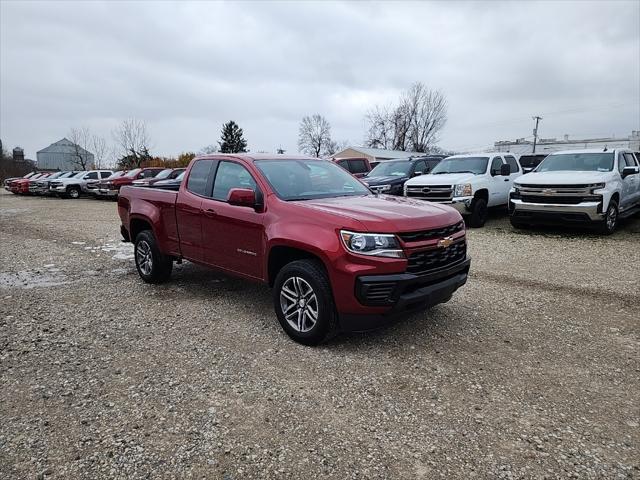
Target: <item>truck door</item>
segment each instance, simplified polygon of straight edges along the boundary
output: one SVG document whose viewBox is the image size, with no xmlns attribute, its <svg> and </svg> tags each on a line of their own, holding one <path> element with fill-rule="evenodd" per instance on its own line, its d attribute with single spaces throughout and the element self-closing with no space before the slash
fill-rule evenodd
<svg viewBox="0 0 640 480">
<path fill-rule="evenodd" d="M 234 188 L 252 189 L 258 194 L 258 186 L 250 173 L 241 163 L 229 160 L 219 161 L 215 177 L 211 198 L 202 199 L 202 230 L 204 254 L 204 260 L 207 264 L 260 279 L 264 277 L 263 267 L 264 263 L 264 237 L 263 214 L 250 207 L 231 205 L 227 203 L 229 191 Z"/>
<path fill-rule="evenodd" d="M 202 215 L 202 204 L 203 200 L 211 190 L 214 169 L 217 161 L 204 159 L 195 162 L 191 169 L 184 188 L 178 192 L 176 203 L 176 219 L 182 257 L 197 262 L 203 262 Z"/>
<path fill-rule="evenodd" d="M 488 206 L 493 206 L 506 204 L 508 200 L 508 193 L 511 187 L 512 182 L 509 181 L 509 176 L 501 176 L 500 173 L 501 168 L 504 162 L 501 156 L 496 156 L 492 158 L 490 168 L 490 178 L 489 182 L 490 186 L 489 193 L 489 199 Z"/>
<path fill-rule="evenodd" d="M 638 191 L 638 174 L 632 174 L 622 178 L 622 189 L 620 201 L 620 209 L 625 210 L 634 206 L 638 199 L 637 197 Z M 622 152 L 618 152 L 618 169 L 621 176 L 625 167 L 635 167 L 636 165 L 635 160 L 632 155 Z"/>
</svg>

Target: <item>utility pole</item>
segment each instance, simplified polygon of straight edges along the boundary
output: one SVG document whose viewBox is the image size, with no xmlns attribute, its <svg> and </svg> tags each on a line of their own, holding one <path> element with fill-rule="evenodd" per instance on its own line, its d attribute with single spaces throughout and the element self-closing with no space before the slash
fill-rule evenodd
<svg viewBox="0 0 640 480">
<path fill-rule="evenodd" d="M 534 140 L 533 145 L 533 149 L 532 153 L 535 153 L 536 149 L 537 140 L 538 134 L 538 125 L 540 120 L 543 118 L 539 116 L 535 116 L 531 118 L 534 119 L 536 123 L 535 122 L 535 127 L 533 131 Z"/>
</svg>

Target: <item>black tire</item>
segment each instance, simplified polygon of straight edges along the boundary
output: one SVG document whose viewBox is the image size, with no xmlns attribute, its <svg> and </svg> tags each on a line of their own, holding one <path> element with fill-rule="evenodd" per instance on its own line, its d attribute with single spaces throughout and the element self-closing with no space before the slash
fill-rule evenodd
<svg viewBox="0 0 640 480">
<path fill-rule="evenodd" d="M 472 201 L 471 208 L 471 213 L 468 219 L 468 225 L 472 228 L 479 228 L 483 227 L 486 222 L 488 216 L 488 212 L 487 201 L 482 198 L 476 198 Z"/>
<path fill-rule="evenodd" d="M 611 199 L 607 208 L 605 219 L 600 226 L 600 232 L 606 235 L 610 235 L 615 231 L 618 224 L 619 213 L 617 200 Z"/>
<path fill-rule="evenodd" d="M 144 230 L 137 235 L 134 244 L 134 258 L 137 270 L 142 280 L 147 283 L 156 284 L 164 282 L 170 278 L 172 272 L 173 262 L 172 258 L 166 256 L 161 253 L 159 249 L 154 234 L 149 230 Z"/>
<path fill-rule="evenodd" d="M 79 198 L 81 193 L 80 188 L 76 186 L 71 186 L 67 188 L 66 195 L 68 198 L 75 199 Z"/>
<path fill-rule="evenodd" d="M 316 260 L 298 260 L 288 264 L 281 269 L 275 280 L 273 292 L 273 298 L 276 315 L 283 329 L 291 339 L 299 343 L 312 346 L 317 345 L 330 338 L 337 328 L 337 315 L 328 277 L 322 264 Z M 288 306 L 293 308 L 288 315 L 285 310 Z M 313 324 L 313 314 L 315 306 L 316 320 Z M 299 289 L 295 286 L 297 280 Z M 307 288 L 311 287 L 311 293 Z"/>
</svg>

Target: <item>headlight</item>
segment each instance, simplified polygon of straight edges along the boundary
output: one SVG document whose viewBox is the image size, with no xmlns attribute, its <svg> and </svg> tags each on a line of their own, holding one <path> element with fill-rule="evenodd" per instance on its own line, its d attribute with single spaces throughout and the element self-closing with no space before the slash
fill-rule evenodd
<svg viewBox="0 0 640 480">
<path fill-rule="evenodd" d="M 591 193 L 592 193 L 597 190 L 602 189 L 606 187 L 606 183 L 601 183 L 592 184 L 589 186 L 591 189 Z"/>
<path fill-rule="evenodd" d="M 404 258 L 405 256 L 401 248 L 395 235 L 389 234 L 381 234 L 359 233 L 341 230 L 340 234 L 346 248 L 351 252 L 364 255 L 397 258 Z"/>
<path fill-rule="evenodd" d="M 385 192 L 391 190 L 391 185 L 380 185 L 382 186 L 373 187 L 375 188 L 379 191 L 377 192 Z"/>
<path fill-rule="evenodd" d="M 455 185 L 454 192 L 454 197 L 471 196 L 472 194 L 472 188 L 471 184 L 461 184 L 459 185 Z"/>
</svg>

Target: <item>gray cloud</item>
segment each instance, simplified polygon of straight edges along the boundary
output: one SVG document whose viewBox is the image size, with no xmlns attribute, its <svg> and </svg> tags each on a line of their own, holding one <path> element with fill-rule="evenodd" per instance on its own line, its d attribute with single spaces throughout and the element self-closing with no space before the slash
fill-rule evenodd
<svg viewBox="0 0 640 480">
<path fill-rule="evenodd" d="M 291 152 L 295 152 L 298 123 L 304 115 L 320 112 L 331 121 L 334 138 L 357 144 L 363 140 L 365 112 L 377 103 L 390 103 L 415 80 L 442 90 L 449 100 L 449 121 L 442 135 L 442 145 L 449 148 L 472 148 L 490 145 L 496 140 L 530 135 L 533 113 L 545 116 L 541 126 L 542 136 L 559 136 L 563 134 L 624 135 L 640 127 L 640 4 L 636 2 L 475 2 L 471 3 L 203 2 L 28 2 L 4 1 L 0 3 L 0 136 L 6 146 L 23 145 L 28 156 L 35 157 L 35 151 L 64 136 L 72 126 L 86 125 L 107 138 L 118 120 L 133 116 L 147 121 L 157 154 L 171 155 L 217 142 L 222 122 L 233 118 L 243 127 L 251 149 L 272 151 L 280 145 Z"/>
</svg>

